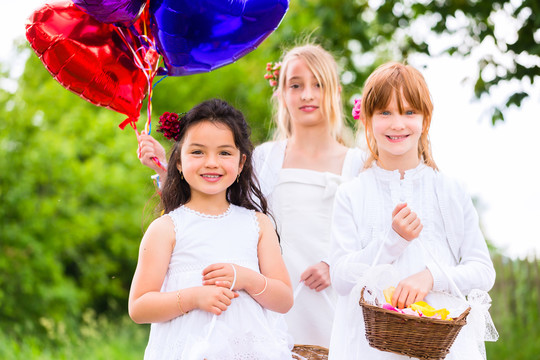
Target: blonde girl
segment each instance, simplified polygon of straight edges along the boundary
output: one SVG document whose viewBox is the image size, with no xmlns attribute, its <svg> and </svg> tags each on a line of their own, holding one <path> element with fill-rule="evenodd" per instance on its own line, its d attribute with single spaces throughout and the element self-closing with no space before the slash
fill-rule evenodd
<svg viewBox="0 0 540 360">
<path fill-rule="evenodd" d="M 263 193 L 268 198 L 270 209 L 274 216 L 281 241 L 283 256 L 295 290 L 295 302 L 292 308 L 285 316 L 289 330 L 297 344 L 310 344 L 328 347 L 333 319 L 336 296 L 332 288 L 329 267 L 330 233 L 331 215 L 335 190 L 339 184 L 354 177 L 363 166 L 363 154 L 360 150 L 347 147 L 347 130 L 343 120 L 341 89 L 336 61 L 331 54 L 318 45 L 308 44 L 290 49 L 282 58 L 276 90 L 274 96 L 276 132 L 273 140 L 257 147 L 254 154 L 255 166 Z"/>
<path fill-rule="evenodd" d="M 369 346 L 364 333 L 363 316 L 359 306 L 359 285 L 366 280 L 363 276 L 377 258 L 377 264 L 391 264 L 400 278 L 391 301 L 393 306 L 403 308 L 415 302 L 427 299 L 435 292 L 452 293 L 452 281 L 465 296 L 475 289 L 487 291 L 494 285 L 495 273 L 485 240 L 479 226 L 478 216 L 470 198 L 457 182 L 439 172 L 432 156 L 428 132 L 431 123 L 433 107 L 428 87 L 421 73 L 410 66 L 392 62 L 378 67 L 367 80 L 363 92 L 360 117 L 365 126 L 365 136 L 371 152 L 363 172 L 356 178 L 338 189 L 335 200 L 332 228 L 331 278 L 339 297 L 330 350 L 330 359 L 404 359 L 408 357 L 378 350 Z M 466 341 L 472 337 L 463 330 L 446 359 L 478 359 L 478 348 L 471 349 Z"/>
</svg>

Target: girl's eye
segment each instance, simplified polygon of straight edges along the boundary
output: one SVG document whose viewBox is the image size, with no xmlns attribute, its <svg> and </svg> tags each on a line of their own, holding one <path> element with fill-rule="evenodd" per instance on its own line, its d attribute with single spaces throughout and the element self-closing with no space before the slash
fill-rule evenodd
<svg viewBox="0 0 540 360">
<path fill-rule="evenodd" d="M 413 110 L 409 110 L 404 114 L 409 115 L 414 115 L 415 113 L 415 111 Z"/>
<path fill-rule="evenodd" d="M 322 85 L 319 83 L 317 83 L 316 86 L 318 88 L 322 88 Z"/>
<path fill-rule="evenodd" d="M 291 83 L 290 88 L 295 89 L 297 89 L 301 86 L 298 84 L 292 84 Z"/>
<path fill-rule="evenodd" d="M 227 151 L 224 151 L 220 152 L 220 155 L 225 156 L 230 156 L 231 154 L 231 153 Z"/>
<path fill-rule="evenodd" d="M 381 111 L 381 114 L 386 116 L 390 115 L 390 112 L 388 111 Z"/>
<path fill-rule="evenodd" d="M 192 150 L 191 153 L 197 155 L 202 154 L 202 151 L 200 150 Z"/>
</svg>

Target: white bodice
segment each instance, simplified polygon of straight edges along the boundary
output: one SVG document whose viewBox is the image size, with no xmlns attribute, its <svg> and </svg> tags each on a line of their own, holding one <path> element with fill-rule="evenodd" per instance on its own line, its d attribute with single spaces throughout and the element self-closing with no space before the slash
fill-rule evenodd
<svg viewBox="0 0 540 360">
<path fill-rule="evenodd" d="M 258 359 L 291 359 L 290 347 L 283 316 L 265 309 L 244 291 L 238 291 L 239 297 L 234 299 L 225 312 L 218 316 L 199 309 L 195 309 L 184 315 L 166 322 L 152 324 L 149 341 L 145 354 L 145 360 L 199 360 L 203 358 L 209 360 Z M 176 240 L 169 266 L 161 291 L 168 292 L 191 287 L 202 286 L 202 271 L 209 265 L 216 263 L 233 263 L 259 272 L 257 249 L 259 236 L 259 226 L 255 211 L 232 205 L 223 215 L 211 216 L 199 213 L 182 206 L 166 215 L 171 217 L 175 226 Z"/>
</svg>

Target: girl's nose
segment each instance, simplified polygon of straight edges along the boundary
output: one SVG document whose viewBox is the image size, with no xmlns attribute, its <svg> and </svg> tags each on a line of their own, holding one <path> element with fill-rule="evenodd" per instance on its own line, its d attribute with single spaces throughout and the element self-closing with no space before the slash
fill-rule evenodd
<svg viewBox="0 0 540 360">
<path fill-rule="evenodd" d="M 397 114 L 392 117 L 391 128 L 394 129 L 403 129 L 404 127 L 404 122 L 403 115 Z"/>
<path fill-rule="evenodd" d="M 217 167 L 218 162 L 217 160 L 217 156 L 211 154 L 206 157 L 206 164 L 205 162 L 206 167 Z"/>
<path fill-rule="evenodd" d="M 301 99 L 304 101 L 308 101 L 313 100 L 313 91 L 310 86 L 306 86 L 303 91 Z"/>
</svg>

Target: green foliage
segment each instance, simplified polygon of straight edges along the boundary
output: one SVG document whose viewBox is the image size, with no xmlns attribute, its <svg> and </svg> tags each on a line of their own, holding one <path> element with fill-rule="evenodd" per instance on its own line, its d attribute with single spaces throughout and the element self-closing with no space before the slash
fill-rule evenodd
<svg viewBox="0 0 540 360">
<path fill-rule="evenodd" d="M 141 218 L 142 209 L 153 190 L 148 178 L 150 171 L 142 168 L 136 156 L 136 135 L 118 129 L 119 117 L 112 112 L 92 106 L 61 87 L 46 71 L 36 57 L 30 57 L 24 74 L 19 81 L 19 90 L 13 95 L 0 89 L 0 107 L 3 116 L 0 125 L 0 199 L 0 273 L 0 327 L 16 334 L 44 329 L 39 319 L 58 321 L 68 318 L 77 318 L 83 309 L 90 307 L 100 312 L 113 311 L 126 312 L 126 298 L 134 268 L 143 225 Z"/>
<path fill-rule="evenodd" d="M 501 255 L 495 255 L 493 259 L 497 275 L 497 279 L 494 287 L 490 293 L 493 300 L 490 312 L 500 336 L 498 342 L 486 343 L 486 348 L 489 360 L 504 359 L 523 360 L 536 358 L 540 352 L 540 261 L 536 259 L 511 260 Z"/>
<path fill-rule="evenodd" d="M 488 96 L 494 87 L 502 88 L 510 82 L 521 84 L 522 89 L 510 94 L 502 104 L 493 106 L 491 110 L 493 123 L 499 120 L 504 120 L 503 109 L 512 105 L 519 106 L 528 95 L 525 85 L 534 83 L 540 75 L 540 20 L 538 16 L 540 4 L 537 0 L 522 0 L 512 1 L 504 0 L 484 1 L 444 0 L 415 2 L 408 0 L 386 0 L 378 2 L 363 0 L 298 0 L 301 11 L 311 18 L 309 29 L 317 28 L 317 37 L 323 40 L 323 45 L 338 55 L 347 75 L 344 80 L 346 90 L 354 92 L 361 88 L 366 77 L 379 63 L 391 60 L 406 60 L 411 54 L 420 53 L 436 56 L 445 53 L 467 57 L 474 55 L 478 60 L 478 71 L 474 79 L 476 97 Z M 481 45 L 489 47 L 483 54 L 476 54 Z"/>
</svg>

